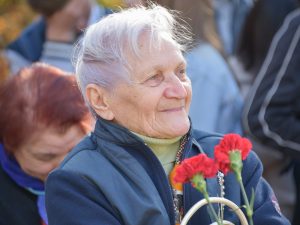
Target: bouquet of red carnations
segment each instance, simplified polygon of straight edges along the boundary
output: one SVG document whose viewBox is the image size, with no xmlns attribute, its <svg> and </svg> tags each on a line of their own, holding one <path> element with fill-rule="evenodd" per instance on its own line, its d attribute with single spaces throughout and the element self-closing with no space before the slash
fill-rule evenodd
<svg viewBox="0 0 300 225">
<path fill-rule="evenodd" d="M 203 194 L 204 199 L 195 204 L 186 214 L 182 221 L 181 225 L 186 225 L 189 219 L 193 214 L 197 210 L 204 205 L 208 204 L 210 210 L 218 225 L 233 224 L 230 222 L 224 221 L 222 212 L 217 214 L 211 204 L 214 203 L 219 203 L 223 205 L 226 205 L 231 208 L 238 216 L 242 225 L 249 225 L 247 224 L 253 225 L 252 214 L 253 214 L 254 194 L 252 194 L 251 201 L 248 200 L 243 183 L 241 174 L 243 165 L 242 161 L 246 159 L 252 147 L 251 141 L 236 134 L 226 134 L 217 146 L 214 147 L 214 159 L 209 158 L 204 154 L 200 154 L 194 157 L 186 159 L 177 167 L 175 171 L 174 182 L 181 183 L 191 182 L 193 186 Z M 225 175 L 230 171 L 234 173 L 241 188 L 242 195 L 245 203 L 245 208 L 248 222 L 245 216 L 238 205 L 223 197 L 210 197 L 208 194 L 205 179 L 215 177 L 219 171 Z"/>
</svg>

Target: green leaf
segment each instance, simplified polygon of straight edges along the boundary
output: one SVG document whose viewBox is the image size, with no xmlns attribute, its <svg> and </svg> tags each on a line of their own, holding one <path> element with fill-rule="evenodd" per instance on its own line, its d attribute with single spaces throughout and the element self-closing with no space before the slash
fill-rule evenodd
<svg viewBox="0 0 300 225">
<path fill-rule="evenodd" d="M 230 162 L 230 166 L 233 171 L 237 173 L 240 173 L 242 169 L 243 165 L 242 161 L 241 152 L 237 150 L 234 150 L 229 153 Z"/>
</svg>

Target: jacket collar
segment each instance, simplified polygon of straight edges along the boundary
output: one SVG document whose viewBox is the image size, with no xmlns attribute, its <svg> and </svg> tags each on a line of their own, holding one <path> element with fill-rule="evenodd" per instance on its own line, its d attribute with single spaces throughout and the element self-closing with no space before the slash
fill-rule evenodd
<svg viewBox="0 0 300 225">
<path fill-rule="evenodd" d="M 159 166 L 155 166 L 159 162 L 153 158 L 155 158 L 153 153 L 151 153 L 150 149 L 143 147 L 143 151 L 140 151 L 144 145 L 142 140 L 127 129 L 114 123 L 98 118 L 96 124 L 94 133 L 97 137 L 119 145 L 134 145 L 139 146 L 137 151 L 133 150 L 137 148 L 131 148 L 128 152 L 138 160 L 145 169 L 153 181 L 156 185 L 167 210 L 170 214 L 170 221 L 173 221 L 172 206 L 167 203 L 172 202 L 171 197 L 167 195 L 165 191 L 169 188 L 169 184 L 162 181 L 168 181 L 157 175 L 164 174 L 163 172 L 159 173 L 157 171 Z M 212 136 L 222 137 L 219 135 L 214 135 L 207 133 L 190 129 L 188 133 L 188 139 L 184 149 L 184 153 L 183 158 L 188 158 L 200 153 L 204 153 L 211 157 L 212 151 L 209 150 L 218 142 L 213 141 Z M 190 184 L 186 184 L 184 193 L 185 199 L 185 209 L 188 209 L 199 200 L 203 198 L 202 194 L 193 188 Z M 208 179 L 207 180 L 208 191 L 211 196 L 219 196 L 220 188 L 216 178 Z M 206 210 L 202 211 L 193 216 L 192 221 L 200 221 L 204 218 L 208 219 Z M 163 171 L 162 167 L 160 171 Z M 127 151 L 126 148 L 123 150 Z M 215 206 L 217 211 L 217 207 Z"/>
<path fill-rule="evenodd" d="M 131 132 L 131 131 L 124 127 L 109 121 L 103 119 L 99 117 L 98 116 L 96 123 L 94 131 L 94 134 L 98 137 L 117 144 L 124 145 L 134 145 L 139 144 L 144 141 L 140 138 Z M 190 136 L 192 132 L 192 131 L 191 127 L 187 135 Z"/>
<path fill-rule="evenodd" d="M 98 137 L 105 140 L 121 145 L 134 145 L 139 144 L 144 141 L 140 138 L 138 137 L 131 132 L 126 128 L 117 124 L 111 122 L 98 117 L 96 123 L 94 131 L 94 134 Z"/>
</svg>

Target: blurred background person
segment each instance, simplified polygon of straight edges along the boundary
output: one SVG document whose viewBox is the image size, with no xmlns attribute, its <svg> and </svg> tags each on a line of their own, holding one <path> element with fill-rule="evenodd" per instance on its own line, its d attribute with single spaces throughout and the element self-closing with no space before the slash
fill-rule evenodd
<svg viewBox="0 0 300 225">
<path fill-rule="evenodd" d="M 248 15 L 246 18 L 244 25 L 241 29 L 241 31 L 235 53 L 229 58 L 229 62 L 236 75 L 242 95 L 245 98 L 257 75 L 266 56 L 273 37 L 280 27 L 288 13 L 296 9 L 298 6 L 297 0 L 260 0 L 255 2 Z"/>
<path fill-rule="evenodd" d="M 255 0 L 210 0 L 213 2 L 214 14 L 214 18 L 215 16 L 217 30 L 220 36 L 221 41 L 224 47 L 225 53 L 229 56 L 235 52 L 236 47 L 241 30 L 243 26 L 248 13 L 252 7 Z"/>
<path fill-rule="evenodd" d="M 91 0 L 53 0 L 49 1 L 37 0 L 27 0 L 28 4 L 41 16 L 31 24 L 22 32 L 20 36 L 6 47 L 5 55 L 9 62 L 11 74 L 15 74 L 22 67 L 29 65 L 33 62 L 42 61 L 68 71 L 73 72 L 74 70 L 71 61 L 71 56 L 73 48 L 73 44 L 77 41 L 86 26 L 97 21 L 104 16 L 112 12 L 106 8 L 105 8 Z"/>
<path fill-rule="evenodd" d="M 263 34 L 256 34 L 255 37 L 265 37 L 271 39 L 267 31 L 275 32 L 276 28 L 280 26 L 273 38 L 264 59 L 255 54 L 255 58 L 249 58 L 250 65 L 252 65 L 252 69 L 257 72 L 254 82 L 247 96 L 243 116 L 243 126 L 247 135 L 251 138 L 254 145 L 254 149 L 261 158 L 265 168 L 264 172 L 264 176 L 272 186 L 277 196 L 283 212 L 290 219 L 294 216 L 293 225 L 300 225 L 299 206 L 300 202 L 299 198 L 300 190 L 299 184 L 300 180 L 300 102 L 299 94 L 300 86 L 300 79 L 299 75 L 300 67 L 300 9 L 296 9 L 285 16 L 297 4 L 291 0 L 263 0 L 257 2 L 260 7 L 262 18 L 259 15 L 252 19 L 260 19 L 254 30 Z M 258 51 L 259 44 L 263 44 L 265 39 L 260 40 L 255 40 L 255 46 L 251 49 Z"/>
<path fill-rule="evenodd" d="M 187 73 L 191 80 L 193 92 L 193 97 L 190 110 L 190 115 L 193 122 L 193 126 L 197 129 L 213 132 L 226 133 L 234 132 L 237 133 L 242 133 L 241 124 L 241 114 L 243 105 L 243 101 L 237 84 L 234 75 L 230 69 L 224 57 L 225 55 L 222 44 L 217 33 L 214 17 L 213 5 L 211 0 L 188 0 L 184 1 L 178 0 L 157 0 L 158 3 L 180 12 L 191 28 L 194 41 L 190 49 L 185 55 L 187 62 Z"/>
<path fill-rule="evenodd" d="M 0 179 L 1 183 L 0 194 L 0 225 L 36 225 L 47 224 L 47 221 L 44 202 L 44 182 L 47 177 L 49 172 L 55 168 L 62 160 L 65 156 L 92 128 L 92 118 L 83 100 L 75 81 L 75 76 L 68 76 L 68 74 L 56 68 L 42 64 L 36 64 L 23 69 L 15 76 L 11 77 L 0 86 Z"/>
</svg>

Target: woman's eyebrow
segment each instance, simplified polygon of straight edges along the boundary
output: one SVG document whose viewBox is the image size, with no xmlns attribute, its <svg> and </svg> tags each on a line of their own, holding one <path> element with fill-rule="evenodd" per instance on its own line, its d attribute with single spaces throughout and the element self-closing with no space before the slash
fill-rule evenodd
<svg viewBox="0 0 300 225">
<path fill-rule="evenodd" d="M 185 60 L 184 60 L 180 63 L 179 63 L 177 67 L 186 66 L 187 64 Z"/>
</svg>

